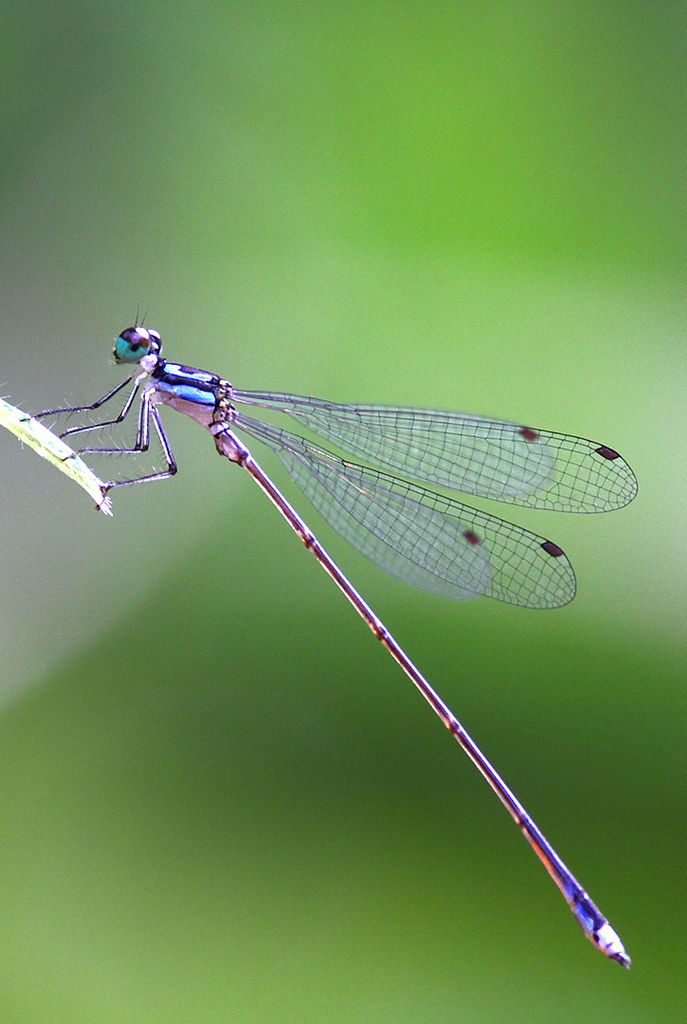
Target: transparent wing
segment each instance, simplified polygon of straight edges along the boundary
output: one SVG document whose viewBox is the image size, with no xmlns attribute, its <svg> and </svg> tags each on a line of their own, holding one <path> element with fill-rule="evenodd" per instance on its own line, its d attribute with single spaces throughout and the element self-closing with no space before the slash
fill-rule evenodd
<svg viewBox="0 0 687 1024">
<path fill-rule="evenodd" d="M 574 571 L 563 551 L 553 543 L 522 528 L 381 471 L 351 463 L 298 436 L 240 414 L 235 425 L 256 437 L 276 453 L 284 466 L 322 516 L 342 536 L 384 570 L 421 589 L 459 600 L 482 594 L 510 603 L 535 608 L 551 608 L 566 604 L 573 598 L 576 589 Z"/>
<path fill-rule="evenodd" d="M 631 468 L 617 452 L 602 444 L 582 438 L 476 416 L 426 410 L 367 405 L 358 406 L 329 402 L 304 396 L 266 392 L 234 390 L 235 401 L 284 412 L 325 438 L 386 468 L 396 470 L 412 478 L 479 496 L 544 509 L 580 512 L 606 511 L 624 506 L 634 498 L 638 484 Z"/>
</svg>

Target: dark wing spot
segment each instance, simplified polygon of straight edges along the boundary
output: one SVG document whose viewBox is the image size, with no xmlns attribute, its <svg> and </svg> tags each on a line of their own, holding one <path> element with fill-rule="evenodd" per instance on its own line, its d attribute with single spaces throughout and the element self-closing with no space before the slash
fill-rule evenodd
<svg viewBox="0 0 687 1024">
<path fill-rule="evenodd" d="M 560 557 L 564 555 L 564 550 L 553 542 L 547 540 L 541 544 L 542 549 L 548 554 L 553 557 Z"/>
<path fill-rule="evenodd" d="M 602 445 L 595 449 L 596 452 L 604 458 L 612 461 L 620 457 L 618 452 L 606 446 Z"/>
<path fill-rule="evenodd" d="M 519 432 L 520 436 L 525 440 L 529 442 L 533 442 L 538 440 L 539 436 L 538 432 L 533 429 L 529 427 L 520 427 Z"/>
<path fill-rule="evenodd" d="M 467 541 L 470 545 L 478 545 L 481 541 L 480 537 L 472 530 L 465 530 L 463 535 Z"/>
</svg>

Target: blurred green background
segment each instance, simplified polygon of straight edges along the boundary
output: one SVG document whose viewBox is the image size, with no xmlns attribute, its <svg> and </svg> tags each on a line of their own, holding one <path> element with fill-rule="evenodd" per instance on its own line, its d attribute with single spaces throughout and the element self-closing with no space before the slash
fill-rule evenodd
<svg viewBox="0 0 687 1024">
<path fill-rule="evenodd" d="M 141 1024 L 171 1022 L 615 1022 L 683 1020 L 685 1000 L 685 507 L 684 434 L 686 7 L 677 3 L 271 3 L 6 3 L 1 20 L 0 335 L 2 393 L 27 409 L 93 399 L 120 379 L 110 360 L 111 340 L 142 308 L 166 340 L 168 356 L 216 371 L 244 387 L 480 412 L 595 437 L 625 453 L 641 480 L 637 502 L 612 516 L 584 517 L 501 509 L 565 546 L 578 572 L 579 597 L 558 613 L 530 612 L 484 600 L 454 605 L 389 580 L 325 528 L 267 455 L 264 462 L 507 778 L 625 940 L 635 964 L 629 975 L 593 951 L 503 810 L 416 694 L 246 476 L 216 457 L 211 441 L 183 417 L 166 417 L 182 470 L 174 482 L 116 493 L 114 521 L 93 514 L 83 493 L 6 436 L 0 438 L 2 714 L 0 718 L 0 1016 L 10 1024 Z"/>
</svg>

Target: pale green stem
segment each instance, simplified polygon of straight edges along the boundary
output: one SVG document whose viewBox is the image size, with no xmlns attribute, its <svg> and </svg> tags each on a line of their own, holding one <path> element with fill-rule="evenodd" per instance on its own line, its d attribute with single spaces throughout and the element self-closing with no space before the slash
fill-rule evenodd
<svg viewBox="0 0 687 1024">
<path fill-rule="evenodd" d="M 113 515 L 110 500 L 104 493 L 104 484 L 65 442 L 40 422 L 21 410 L 0 399 L 0 425 L 6 428 L 23 442 L 81 486 L 94 500 L 97 508 L 107 515 Z"/>
</svg>

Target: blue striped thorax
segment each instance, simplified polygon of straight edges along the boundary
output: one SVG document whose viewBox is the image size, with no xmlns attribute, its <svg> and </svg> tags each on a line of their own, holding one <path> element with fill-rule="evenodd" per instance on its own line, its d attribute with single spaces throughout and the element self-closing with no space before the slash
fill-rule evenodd
<svg viewBox="0 0 687 1024">
<path fill-rule="evenodd" d="M 222 380 L 219 376 L 202 370 L 171 362 L 160 360 L 151 375 L 154 380 L 156 390 L 170 393 L 185 401 L 200 405 L 215 407 L 218 400 L 218 394 L 221 388 Z"/>
</svg>

